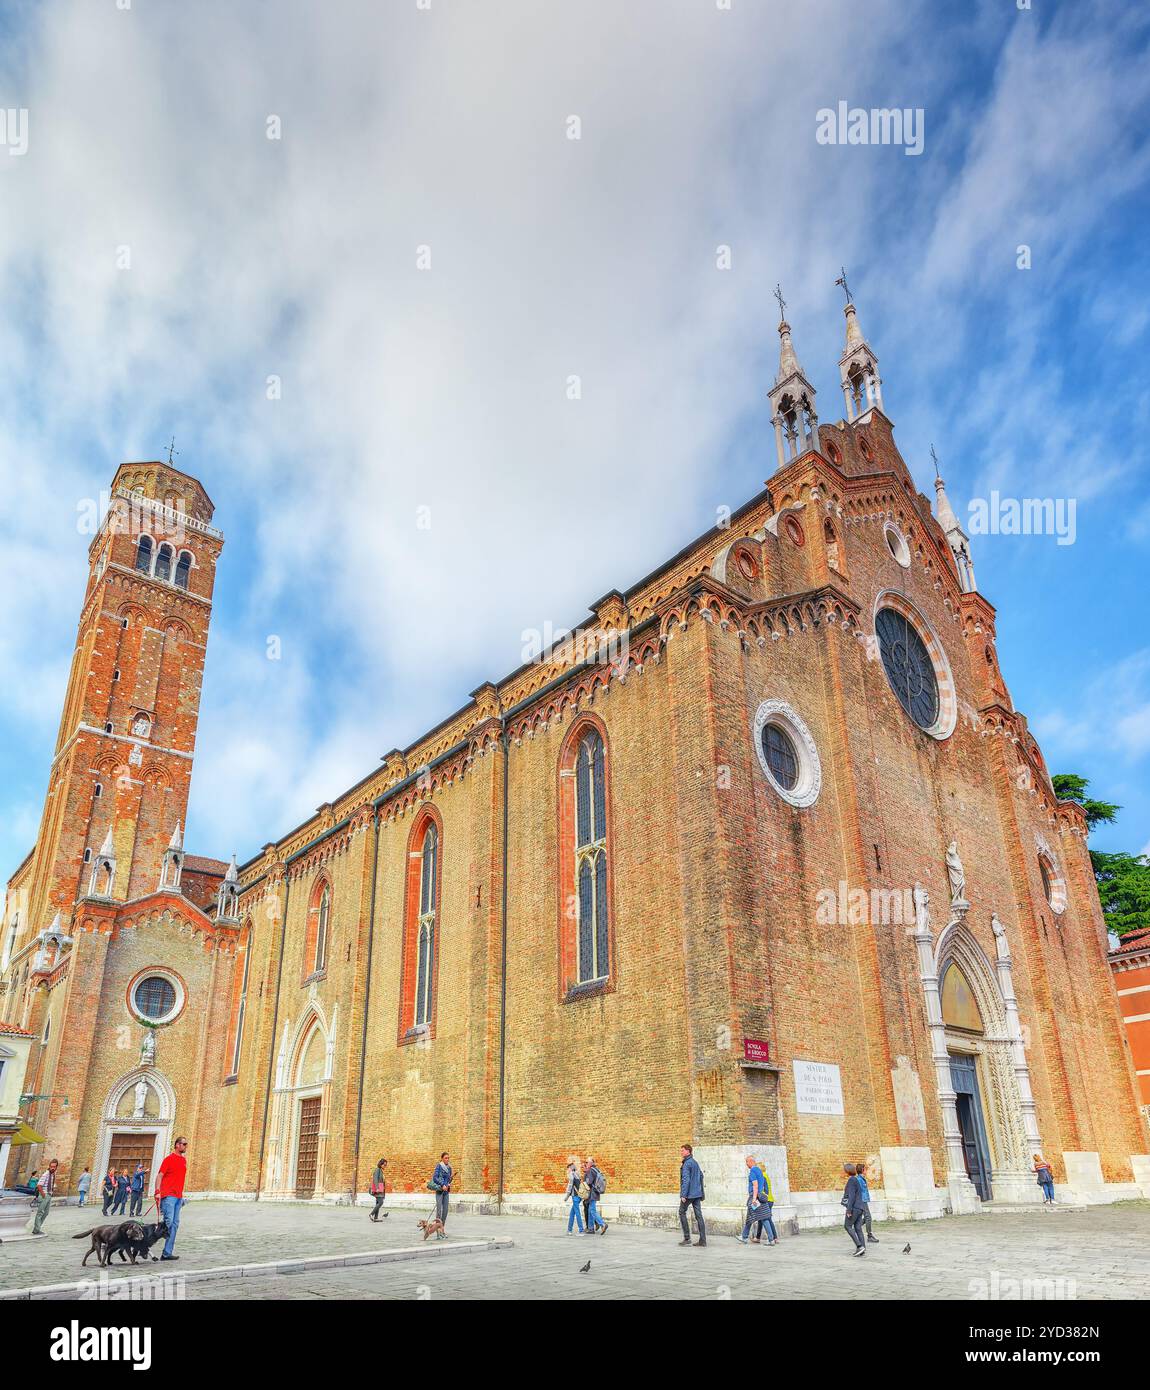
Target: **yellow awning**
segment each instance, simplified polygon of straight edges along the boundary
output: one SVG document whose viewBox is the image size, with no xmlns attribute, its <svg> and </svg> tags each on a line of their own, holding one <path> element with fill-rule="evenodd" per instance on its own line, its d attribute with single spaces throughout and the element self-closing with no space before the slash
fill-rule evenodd
<svg viewBox="0 0 1150 1390">
<path fill-rule="evenodd" d="M 25 1121 L 21 1121 L 20 1126 L 11 1139 L 12 1147 L 46 1142 L 43 1136 L 37 1132 Z"/>
</svg>

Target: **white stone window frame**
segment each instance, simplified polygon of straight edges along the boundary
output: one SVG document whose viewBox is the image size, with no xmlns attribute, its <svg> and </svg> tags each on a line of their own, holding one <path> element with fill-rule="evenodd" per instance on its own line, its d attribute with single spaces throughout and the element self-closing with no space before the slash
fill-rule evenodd
<svg viewBox="0 0 1150 1390">
<path fill-rule="evenodd" d="M 771 788 L 787 803 L 797 808 L 809 807 L 816 801 L 821 789 L 821 764 L 816 743 L 806 723 L 793 707 L 781 700 L 769 699 L 761 702 L 755 713 L 753 732 L 754 745 L 759 764 Z M 794 788 L 786 789 L 778 783 L 768 764 L 763 746 L 763 734 L 766 727 L 772 724 L 777 725 L 786 733 L 795 749 L 798 763 L 798 777 Z"/>
<path fill-rule="evenodd" d="M 912 562 L 911 552 L 908 540 L 901 530 L 893 520 L 887 519 L 884 523 L 883 532 L 884 542 L 888 552 L 896 562 L 904 569 L 909 569 Z M 894 546 L 890 542 L 890 537 L 894 538 Z"/>
<path fill-rule="evenodd" d="M 957 725 L 958 702 L 955 682 L 948 655 L 938 635 L 922 613 L 903 593 L 894 589 L 884 589 L 876 596 L 872 614 L 872 622 L 874 658 L 880 664 L 883 680 L 891 695 L 914 728 L 941 742 L 951 737 Z M 882 608 L 892 608 L 899 612 L 915 630 L 925 647 L 933 665 L 939 698 L 939 712 L 933 725 L 925 729 L 916 723 L 903 707 L 887 676 L 877 633 L 877 617 Z"/>
<path fill-rule="evenodd" d="M 1061 916 L 1066 910 L 1068 898 L 1065 878 L 1060 864 L 1054 852 L 1047 841 L 1039 834 L 1036 838 L 1036 852 L 1040 865 L 1045 864 L 1050 882 L 1050 896 L 1043 895 L 1043 899 L 1055 916 Z"/>
<path fill-rule="evenodd" d="M 140 971 L 131 983 L 128 996 L 130 1012 L 139 1022 L 151 1026 L 162 1026 L 175 1020 L 182 1012 L 186 1001 L 184 984 L 172 970 L 157 966 L 146 968 Z M 175 992 L 175 999 L 172 1006 L 165 1015 L 156 1019 L 146 1014 L 137 1006 L 136 997 L 137 991 L 144 982 L 153 977 L 161 977 L 171 984 Z"/>
</svg>

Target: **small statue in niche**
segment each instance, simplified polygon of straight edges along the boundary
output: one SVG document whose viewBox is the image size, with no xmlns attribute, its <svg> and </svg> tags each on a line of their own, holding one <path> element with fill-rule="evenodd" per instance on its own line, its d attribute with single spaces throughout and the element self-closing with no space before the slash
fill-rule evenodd
<svg viewBox="0 0 1150 1390">
<path fill-rule="evenodd" d="M 146 1029 L 141 1047 L 140 1058 L 141 1066 L 154 1066 L 156 1051 L 156 1041 L 154 1029 Z"/>
<path fill-rule="evenodd" d="M 147 1082 L 141 1078 L 136 1084 L 134 1089 L 135 1095 L 135 1101 L 133 1113 L 133 1118 L 140 1119 L 145 1117 L 149 1087 Z"/>
</svg>

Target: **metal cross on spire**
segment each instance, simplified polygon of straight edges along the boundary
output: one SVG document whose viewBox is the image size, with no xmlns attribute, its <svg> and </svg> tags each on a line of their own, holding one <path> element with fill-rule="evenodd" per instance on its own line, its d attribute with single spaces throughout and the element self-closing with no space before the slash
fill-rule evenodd
<svg viewBox="0 0 1150 1390">
<path fill-rule="evenodd" d="M 786 322 L 786 307 L 785 300 L 781 291 L 781 287 L 777 282 L 774 296 L 778 300 L 780 311 L 780 322 Z"/>
<path fill-rule="evenodd" d="M 930 451 L 935 472 L 936 479 L 941 478 L 939 462 L 933 442 L 930 447 Z"/>
<path fill-rule="evenodd" d="M 853 296 L 847 283 L 845 267 L 842 267 L 840 277 L 835 280 L 835 285 L 840 286 L 844 291 L 847 304 L 853 303 Z"/>
<path fill-rule="evenodd" d="M 168 463 L 172 464 L 175 452 L 174 445 L 174 436 L 173 434 L 169 446 Z"/>
</svg>

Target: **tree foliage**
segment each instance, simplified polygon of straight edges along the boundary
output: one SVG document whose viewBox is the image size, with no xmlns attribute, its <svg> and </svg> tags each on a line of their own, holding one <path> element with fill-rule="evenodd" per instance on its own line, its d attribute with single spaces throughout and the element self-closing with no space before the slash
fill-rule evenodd
<svg viewBox="0 0 1150 1390">
<path fill-rule="evenodd" d="M 1120 936 L 1150 928 L 1150 856 L 1091 850 L 1090 857 L 1108 930 Z M 1051 779 L 1054 789 L 1059 799 L 1075 801 L 1083 807 L 1089 830 L 1102 823 L 1114 823 L 1121 806 L 1087 797 L 1088 779 L 1075 774 L 1058 774 Z"/>
</svg>

